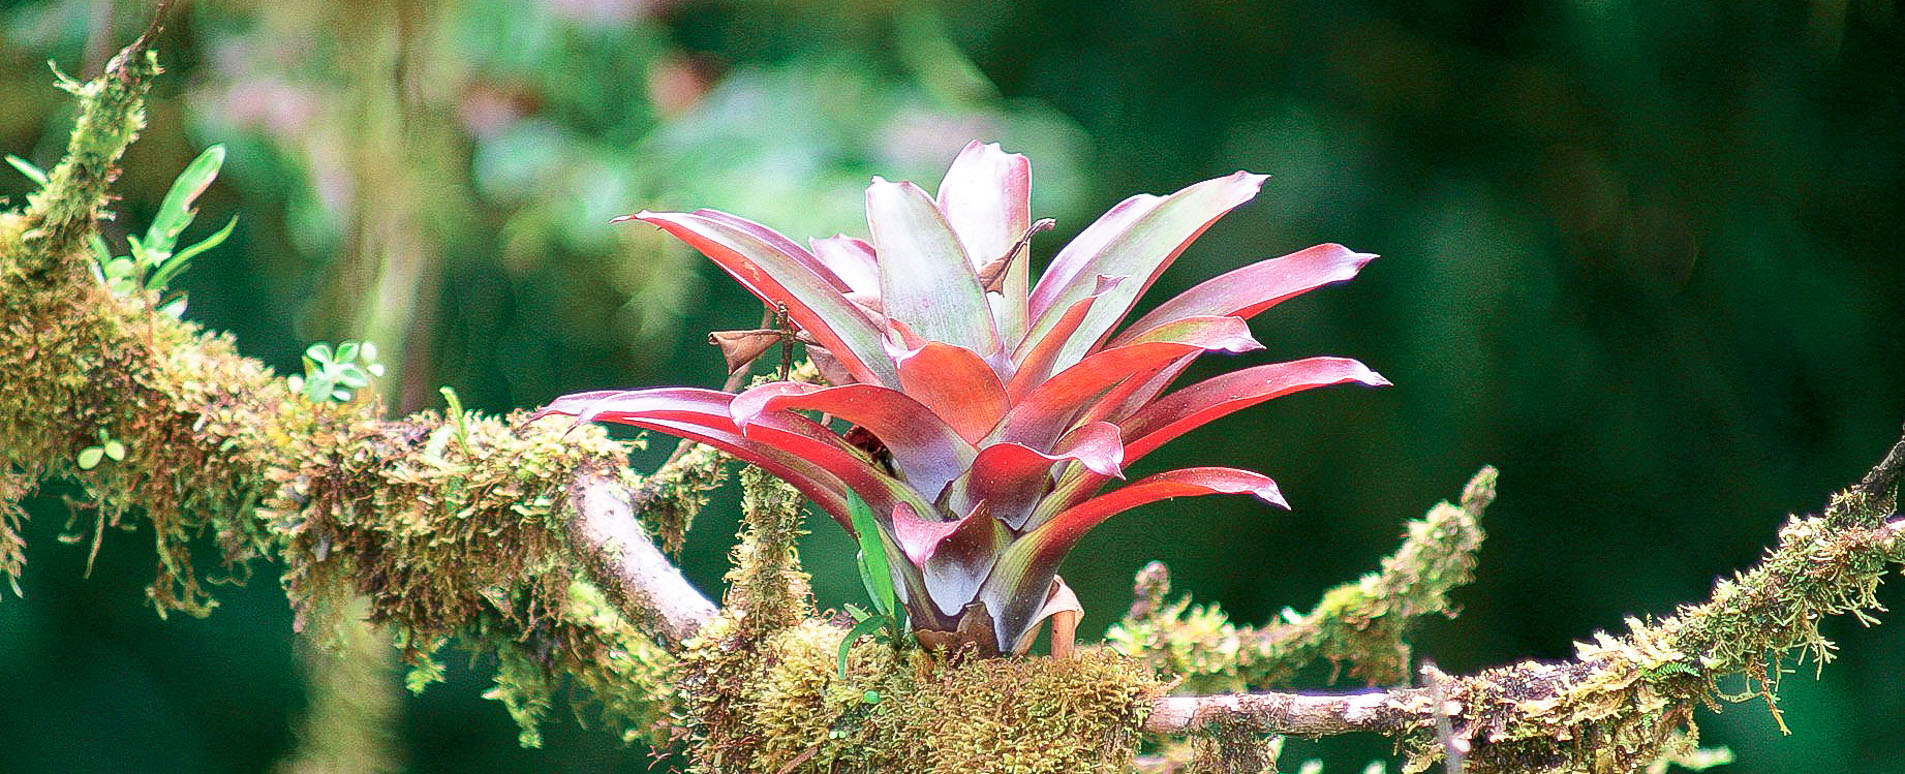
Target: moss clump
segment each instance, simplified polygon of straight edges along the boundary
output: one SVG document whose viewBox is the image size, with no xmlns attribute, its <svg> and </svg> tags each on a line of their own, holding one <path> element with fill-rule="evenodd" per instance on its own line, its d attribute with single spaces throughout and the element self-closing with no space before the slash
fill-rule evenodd
<svg viewBox="0 0 1905 774">
<path fill-rule="evenodd" d="M 683 655 L 683 689 L 690 697 L 686 717 L 698 772 L 916 772 L 920 774 L 1126 772 L 1135 751 L 1140 726 L 1163 687 L 1144 664 L 1104 649 L 1087 649 L 1073 659 L 1030 658 L 982 659 L 932 667 L 918 651 L 897 656 L 890 646 L 868 639 L 854 645 L 844 681 L 836 671 L 842 628 L 811 620 L 783 629 L 750 646 L 733 619 L 724 617 L 706 627 Z"/>
<path fill-rule="evenodd" d="M 634 495 L 645 523 L 660 540 L 662 551 L 678 557 L 695 516 L 707 501 L 709 492 L 722 484 L 727 477 L 727 457 L 711 446 L 683 441 L 687 448 L 678 452 L 679 456 L 643 482 Z"/>
<path fill-rule="evenodd" d="M 792 626 L 813 614 L 808 574 L 801 568 L 795 542 L 804 532 L 802 525 L 804 499 L 790 485 L 751 465 L 741 472 L 744 518 L 736 545 L 731 554 L 732 567 L 725 577 L 730 587 L 723 600 L 731 615 L 741 624 L 745 638 L 755 640 L 767 633 Z"/>
</svg>

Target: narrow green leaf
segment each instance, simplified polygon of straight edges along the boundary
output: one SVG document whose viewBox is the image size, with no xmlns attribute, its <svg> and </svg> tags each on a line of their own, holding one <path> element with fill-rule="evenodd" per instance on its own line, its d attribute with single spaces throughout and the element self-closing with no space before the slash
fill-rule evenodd
<svg viewBox="0 0 1905 774">
<path fill-rule="evenodd" d="M 849 515 L 861 550 L 858 559 L 863 583 L 876 609 L 883 616 L 893 616 L 898 607 L 897 595 L 893 586 L 884 545 L 870 507 L 854 493 L 848 492 Z"/>
<path fill-rule="evenodd" d="M 90 470 L 100 464 L 105 453 L 104 447 L 98 446 L 91 446 L 80 451 L 77 456 L 78 467 L 83 470 Z"/>
<path fill-rule="evenodd" d="M 224 161 L 225 151 L 223 145 L 213 145 L 200 154 L 176 179 L 163 200 L 146 235 L 147 247 L 159 252 L 170 253 L 178 237 L 190 223 L 194 214 L 191 209 L 193 203 L 215 179 Z"/>
<path fill-rule="evenodd" d="M 157 264 L 157 259 L 164 256 L 155 255 L 155 251 L 149 248 L 147 242 L 141 239 L 135 234 L 128 234 L 127 238 L 131 260 L 139 267 L 149 267 Z"/>
<path fill-rule="evenodd" d="M 7 155 L 5 160 L 17 170 L 34 182 L 42 187 L 46 186 L 50 182 L 47 173 L 29 161 L 15 155 Z"/>
<path fill-rule="evenodd" d="M 223 228 L 204 239 L 178 252 L 162 262 L 147 283 L 148 288 L 161 289 L 189 266 L 189 261 L 196 256 L 223 243 L 232 233 L 238 217 L 233 216 Z"/>
<path fill-rule="evenodd" d="M 838 673 L 843 680 L 846 676 L 849 653 L 854 642 L 876 630 L 886 623 L 885 618 L 871 617 L 857 624 L 846 634 L 841 643 L 838 654 Z"/>
<path fill-rule="evenodd" d="M 110 249 L 102 236 L 95 232 L 89 238 L 89 243 L 94 252 L 96 260 L 102 268 L 114 259 Z"/>
</svg>

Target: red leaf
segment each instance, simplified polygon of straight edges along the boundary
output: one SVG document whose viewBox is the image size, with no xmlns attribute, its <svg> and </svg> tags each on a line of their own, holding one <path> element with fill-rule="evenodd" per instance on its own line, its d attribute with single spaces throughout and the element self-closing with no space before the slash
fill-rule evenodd
<svg viewBox="0 0 1905 774">
<path fill-rule="evenodd" d="M 1169 394 L 1139 409 L 1119 424 L 1125 436 L 1127 458 L 1134 461 L 1181 434 L 1232 412 L 1290 393 L 1336 384 L 1357 383 L 1369 386 L 1389 386 L 1388 381 L 1358 361 L 1335 357 L 1315 357 L 1297 361 L 1258 366 L 1220 375 Z"/>
<path fill-rule="evenodd" d="M 842 363 L 858 381 L 880 384 L 895 384 L 896 373 L 881 343 L 881 333 L 864 311 L 844 296 L 834 280 L 817 275 L 802 259 L 783 250 L 784 237 L 778 240 L 763 237 L 755 229 L 698 213 L 656 213 L 644 211 L 629 217 L 656 225 L 696 248 L 766 303 L 786 305 L 790 318 Z"/>
<path fill-rule="evenodd" d="M 930 409 L 969 442 L 976 443 L 992 431 L 1009 406 L 1004 387 L 992 366 L 971 350 L 938 341 L 926 341 L 924 346 L 896 357 L 900 389 Z"/>
<path fill-rule="evenodd" d="M 786 410 L 811 410 L 825 413 L 867 429 L 885 445 L 910 486 L 931 498 L 967 468 L 978 451 L 927 407 L 902 392 L 873 385 L 858 384 L 826 388 L 790 382 L 773 382 L 754 387 L 734 398 L 730 410 L 734 423 L 744 431 L 764 413 Z"/>
<path fill-rule="evenodd" d="M 606 421 L 657 431 L 712 446 L 745 461 L 755 464 L 790 483 L 851 532 L 846 506 L 844 482 L 824 467 L 778 448 L 742 436 L 728 419 L 719 399 L 701 395 L 667 395 L 678 390 L 666 387 L 660 390 L 587 392 L 564 396 L 532 414 L 532 419 L 554 414 L 574 416 L 577 422 Z M 673 402 L 673 410 L 657 408 Z M 714 391 L 697 390 L 693 393 L 705 393 Z"/>
<path fill-rule="evenodd" d="M 994 516 L 1015 530 L 1020 529 L 1052 485 L 1054 468 L 1062 463 L 1076 461 L 1085 469 L 1105 477 L 1122 477 L 1123 447 L 1116 426 L 1100 422 L 1077 428 L 1060 440 L 1052 453 L 1047 454 L 1018 443 L 994 444 L 981 450 L 966 475 L 954 482 L 948 493 L 947 507 L 957 513 L 981 502 L 990 504 Z"/>
<path fill-rule="evenodd" d="M 1060 316 L 1051 328 L 1038 337 L 1025 339 L 1013 354 L 1016 369 L 1007 384 L 1007 395 L 1015 401 L 1021 398 L 1035 386 L 1049 377 L 1060 351 L 1094 304 L 1103 294 L 1126 279 L 1122 277 L 1109 277 L 1099 276 L 1092 294 L 1071 304 Z"/>
<path fill-rule="evenodd" d="M 876 512 L 887 513 L 904 501 L 922 512 L 929 508 L 920 494 L 879 470 L 861 453 L 818 424 L 791 412 L 757 417 L 743 432 L 731 417 L 732 394 L 697 388 L 659 388 L 644 390 L 596 392 L 565 396 L 538 412 L 576 415 L 579 421 L 606 421 L 643 427 L 687 438 L 689 432 L 705 434 L 707 442 L 751 461 L 765 460 L 780 468 L 821 482 L 815 470 L 857 492 Z M 842 494 L 836 494 L 830 500 L 814 498 L 850 530 Z M 788 476 L 789 483 L 802 484 L 794 477 Z"/>
<path fill-rule="evenodd" d="M 1186 320 L 1153 330 L 1146 340 L 1098 352 L 1038 385 L 1016 403 L 994 433 L 994 440 L 1022 443 L 1033 448 L 1047 448 L 1072 424 L 1072 420 L 1115 386 L 1128 380 L 1143 381 L 1183 355 L 1211 350 L 1241 351 L 1259 347 L 1240 318 L 1228 317 L 1211 317 Z"/>
<path fill-rule="evenodd" d="M 1016 642 L 1027 629 L 1044 600 L 1044 593 L 1064 556 L 1084 534 L 1113 515 L 1141 505 L 1176 497 L 1215 494 L 1250 494 L 1277 506 L 1288 508 L 1273 480 L 1261 474 L 1232 468 L 1210 467 L 1174 470 L 1148 477 L 1074 506 L 1015 540 L 999 557 L 978 596 L 995 613 L 996 635 L 1001 642 Z"/>
<path fill-rule="evenodd" d="M 1353 252 L 1338 244 L 1325 244 L 1311 247 L 1291 254 L 1254 263 L 1203 282 L 1166 302 L 1141 318 L 1110 342 L 1114 347 L 1131 335 L 1162 323 L 1189 316 L 1232 315 L 1247 319 L 1285 300 L 1325 285 L 1346 281 L 1354 277 L 1376 255 Z"/>
</svg>

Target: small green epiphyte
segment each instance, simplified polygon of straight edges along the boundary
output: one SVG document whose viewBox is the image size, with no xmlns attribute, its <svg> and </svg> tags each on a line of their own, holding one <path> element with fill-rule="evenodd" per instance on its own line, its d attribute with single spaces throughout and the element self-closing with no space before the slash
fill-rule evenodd
<svg viewBox="0 0 1905 774">
<path fill-rule="evenodd" d="M 119 462 L 124 460 L 128 452 L 127 446 L 121 441 L 112 437 L 109 430 L 101 427 L 97 432 L 98 443 L 84 448 L 76 455 L 76 463 L 81 470 L 92 470 L 107 461 Z"/>
<path fill-rule="evenodd" d="M 905 642 L 909 632 L 893 581 L 886 555 L 886 545 L 869 506 L 856 495 L 848 494 L 849 514 L 860 548 L 856 561 L 863 584 L 874 607 L 871 612 L 849 605 L 846 612 L 857 622 L 840 643 L 838 657 L 838 675 L 844 679 L 847 674 L 850 649 L 857 640 L 883 628 L 887 630 L 889 641 L 897 648 Z M 865 703 L 878 703 L 877 693 L 869 692 L 875 697 Z"/>
<path fill-rule="evenodd" d="M 342 403 L 351 401 L 357 390 L 369 386 L 373 378 L 382 376 L 386 370 L 377 360 L 377 349 L 375 343 L 346 340 L 333 348 L 329 343 L 321 342 L 311 345 L 304 353 L 303 361 L 305 372 L 302 376 L 294 375 L 289 379 L 292 390 L 315 402 L 332 401 Z"/>
<path fill-rule="evenodd" d="M 132 234 L 127 235 L 129 253 L 116 256 L 105 240 L 96 233 L 89 238 L 100 280 L 117 296 L 135 296 L 150 292 L 160 293 L 187 268 L 196 256 L 223 243 L 233 233 L 237 219 L 235 215 L 220 229 L 204 239 L 184 248 L 177 247 L 179 238 L 196 217 L 194 203 L 216 178 L 226 156 L 223 145 L 213 145 L 194 159 L 174 181 L 144 235 Z M 6 160 L 24 175 L 44 186 L 49 178 L 45 172 L 23 159 L 9 155 Z M 159 309 L 170 316 L 181 317 L 187 307 L 184 293 L 165 298 Z"/>
</svg>

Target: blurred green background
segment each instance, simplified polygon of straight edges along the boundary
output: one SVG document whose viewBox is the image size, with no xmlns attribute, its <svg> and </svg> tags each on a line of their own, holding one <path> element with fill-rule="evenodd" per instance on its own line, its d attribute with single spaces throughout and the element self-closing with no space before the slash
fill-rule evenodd
<svg viewBox="0 0 1905 774">
<path fill-rule="evenodd" d="M 1422 628 L 1418 650 L 1450 671 L 1570 654 L 1571 641 L 1705 595 L 1716 576 L 1752 562 L 1787 513 L 1814 509 L 1878 458 L 1905 418 L 1905 28 L 1892 1 L 1726 2 L 1039 1 L 223 0 L 189 4 L 167 32 L 149 131 L 127 160 L 112 241 L 145 224 L 172 177 L 206 144 L 226 143 L 231 155 L 191 238 L 238 214 L 238 233 L 182 278 L 194 318 L 236 334 L 243 350 L 287 370 L 310 341 L 369 338 L 383 346 L 388 400 L 405 411 L 438 404 L 437 385 L 453 385 L 471 407 L 503 412 L 583 389 L 721 380 L 705 331 L 753 325 L 759 306 L 697 257 L 642 226 L 608 227 L 609 217 L 645 208 L 721 207 L 804 236 L 864 232 L 860 190 L 873 173 L 932 184 L 967 139 L 993 139 L 1034 158 L 1034 209 L 1061 225 L 1033 245 L 1041 261 L 1109 204 L 1137 191 L 1162 192 L 1241 168 L 1273 175 L 1261 198 L 1212 229 L 1159 284 L 1151 302 L 1225 269 L 1327 240 L 1384 255 L 1359 280 L 1282 305 L 1254 325 L 1270 349 L 1248 363 L 1327 352 L 1361 357 L 1398 386 L 1293 396 L 1214 424 L 1142 466 L 1226 463 L 1270 472 L 1296 507 L 1288 516 L 1230 498 L 1172 502 L 1120 517 L 1089 537 L 1063 568 L 1098 632 L 1124 609 L 1131 574 L 1149 558 L 1169 562 L 1180 589 L 1256 622 L 1373 566 L 1401 527 L 1487 462 L 1503 469 L 1477 583 L 1458 594 L 1464 614 Z M 66 514 L 56 487 L 35 504 L 24 599 L 0 600 L 0 772 L 259 772 L 295 756 L 299 718 L 322 681 L 307 681 L 274 570 L 266 565 L 207 619 L 158 620 L 140 594 L 154 563 L 147 534 L 109 535 L 88 581 L 84 547 L 60 544 Z M 1905 772 L 1905 621 L 1827 623 L 1843 650 L 1818 681 L 1807 663 L 1783 683 L 1790 737 L 1755 703 L 1700 714 L 1707 742 L 1736 750 L 1735 772 Z M 409 771 L 648 771 L 650 754 L 558 717 L 540 750 L 521 749 L 503 707 L 481 698 L 489 665 L 453 662 L 450 683 L 395 700 L 390 753 Z M 64 141 L 70 107 L 45 65 L 88 76 L 143 24 L 144 3 L 109 0 L 0 0 L 0 149 L 50 165 Z M 821 518 L 803 547 L 823 606 L 858 598 L 847 540 Z M 684 562 L 692 579 L 715 589 L 735 522 L 730 492 L 698 523 Z M 1287 765 L 1313 755 L 1352 772 L 1388 750 L 1378 739 L 1293 744 Z M 0 169 L 0 194 L 19 200 L 29 182 Z M 1892 583 L 1881 599 L 1905 608 L 1905 584 Z"/>
</svg>

